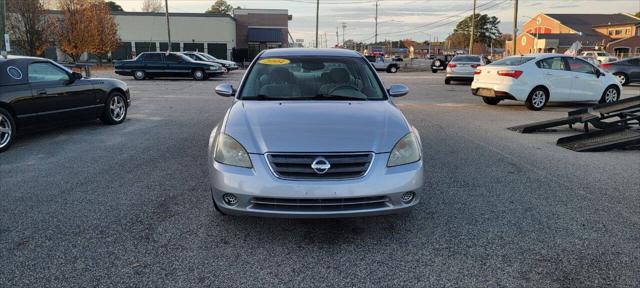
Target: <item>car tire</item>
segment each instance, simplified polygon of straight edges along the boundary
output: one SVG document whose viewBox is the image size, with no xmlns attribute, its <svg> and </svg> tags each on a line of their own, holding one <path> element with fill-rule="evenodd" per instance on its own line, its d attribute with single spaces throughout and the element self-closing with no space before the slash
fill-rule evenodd
<svg viewBox="0 0 640 288">
<path fill-rule="evenodd" d="M 16 132 L 16 126 L 15 121 L 12 114 L 8 111 L 0 107 L 0 153 L 1 153 L 9 149 L 13 142 L 15 138 Z"/>
<path fill-rule="evenodd" d="M 394 66 L 389 67 L 387 72 L 390 73 L 397 73 L 398 69 L 398 67 L 394 65 Z"/>
<path fill-rule="evenodd" d="M 535 87 L 530 93 L 526 101 L 525 100 L 526 107 L 530 110 L 535 111 L 539 111 L 543 109 L 546 105 L 549 100 L 549 92 L 545 89 L 541 87 Z"/>
<path fill-rule="evenodd" d="M 200 69 L 197 69 L 192 72 L 193 79 L 197 81 L 201 81 L 206 79 L 206 75 L 204 71 Z"/>
<path fill-rule="evenodd" d="M 432 73 L 434 73 L 434 74 L 438 72 L 438 70 L 436 69 L 432 69 Z"/>
<path fill-rule="evenodd" d="M 128 109 L 125 96 L 121 93 L 116 91 L 109 94 L 105 103 L 105 108 L 103 113 L 99 119 L 105 124 L 111 125 L 115 125 L 120 124 L 125 121 L 126 117 L 127 117 Z"/>
<path fill-rule="evenodd" d="M 612 75 L 614 75 L 622 86 L 625 86 L 629 84 L 629 77 L 624 73 L 615 73 Z"/>
<path fill-rule="evenodd" d="M 495 105 L 499 104 L 501 101 L 501 99 L 499 99 L 491 97 L 482 97 L 482 99 L 485 104 L 492 105 L 492 106 Z"/>
<path fill-rule="evenodd" d="M 445 78 L 445 84 L 447 85 L 451 84 L 451 79 L 447 78 Z"/>
<path fill-rule="evenodd" d="M 606 88 L 602 95 L 600 100 L 599 101 L 600 104 L 611 103 L 617 102 L 620 98 L 620 93 L 619 89 L 615 86 L 614 85 L 610 85 L 610 86 Z"/>
<path fill-rule="evenodd" d="M 142 80 L 146 79 L 146 72 L 141 70 L 138 70 L 133 72 L 133 76 L 135 80 Z"/>
</svg>

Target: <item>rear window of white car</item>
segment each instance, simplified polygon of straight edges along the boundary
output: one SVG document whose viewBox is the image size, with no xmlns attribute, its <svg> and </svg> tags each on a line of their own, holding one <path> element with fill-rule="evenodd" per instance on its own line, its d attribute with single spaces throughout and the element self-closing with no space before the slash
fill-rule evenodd
<svg viewBox="0 0 640 288">
<path fill-rule="evenodd" d="M 480 57 L 478 56 L 456 56 L 450 61 L 455 62 L 473 62 L 477 63 L 481 62 Z"/>
<path fill-rule="evenodd" d="M 507 57 L 492 63 L 489 65 L 498 66 L 518 66 L 530 61 L 534 59 L 534 57 L 533 57 L 511 56 L 513 57 Z"/>
</svg>

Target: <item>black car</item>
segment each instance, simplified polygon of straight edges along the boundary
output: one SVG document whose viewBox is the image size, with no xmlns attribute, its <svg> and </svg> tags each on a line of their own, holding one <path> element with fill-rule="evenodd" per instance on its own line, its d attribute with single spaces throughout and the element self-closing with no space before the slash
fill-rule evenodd
<svg viewBox="0 0 640 288">
<path fill-rule="evenodd" d="M 441 55 L 443 56 L 438 56 L 432 61 L 431 65 L 431 69 L 433 73 L 437 73 L 440 70 L 446 70 L 448 64 L 455 55 Z"/>
<path fill-rule="evenodd" d="M 601 68 L 606 70 L 616 76 L 620 84 L 624 86 L 636 82 L 640 82 L 640 57 L 635 57 L 608 63 L 604 63 L 600 65 Z"/>
<path fill-rule="evenodd" d="M 218 59 L 213 56 L 206 53 L 200 52 L 183 52 L 181 53 L 189 57 L 194 60 L 199 61 L 210 62 L 218 64 L 223 66 L 227 71 L 228 72 L 233 71 L 239 69 L 239 65 L 235 62 L 231 61 Z"/>
<path fill-rule="evenodd" d="M 114 66 L 116 74 L 127 76 L 132 76 L 137 80 L 151 79 L 155 77 L 192 77 L 196 80 L 205 80 L 212 76 L 220 75 L 224 73 L 224 68 L 220 65 L 215 63 L 200 61 L 196 61 L 180 53 L 172 52 L 168 53 L 164 52 L 147 52 L 139 54 L 136 58 L 131 60 L 117 61 Z"/>
<path fill-rule="evenodd" d="M 120 124 L 125 120 L 130 102 L 130 94 L 127 85 L 120 80 L 95 78 L 87 79 L 80 74 L 69 70 L 60 64 L 44 58 L 10 56 L 6 58 L 0 57 L 0 152 L 7 150 L 14 140 L 18 128 L 44 122 L 48 123 L 59 120 L 100 118 L 105 124 Z"/>
</svg>

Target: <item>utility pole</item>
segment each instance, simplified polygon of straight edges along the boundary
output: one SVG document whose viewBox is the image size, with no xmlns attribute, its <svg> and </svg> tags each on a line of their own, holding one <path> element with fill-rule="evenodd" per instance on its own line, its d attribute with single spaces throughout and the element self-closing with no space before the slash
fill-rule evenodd
<svg viewBox="0 0 640 288">
<path fill-rule="evenodd" d="M 347 26 L 346 22 L 342 22 L 342 28 L 343 32 L 342 37 L 342 47 L 345 48 L 345 31 Z"/>
<path fill-rule="evenodd" d="M 3 56 L 5 56 L 7 51 L 7 47 L 5 47 L 5 35 L 7 34 L 6 30 L 6 0 L 0 0 L 0 9 L 3 9 L 0 12 L 0 52 L 1 50 Z"/>
<path fill-rule="evenodd" d="M 316 34 L 315 48 L 318 48 L 319 34 L 318 35 L 319 25 L 319 4 L 320 0 L 317 0 L 316 11 Z"/>
<path fill-rule="evenodd" d="M 171 39 L 170 26 L 169 11 L 168 4 L 168 0 L 165 0 L 165 7 L 167 27 L 168 41 L 168 45 L 167 52 L 171 52 L 171 45 L 172 47 Z"/>
<path fill-rule="evenodd" d="M 324 48 L 328 48 L 328 39 L 326 31 L 324 34 Z"/>
<path fill-rule="evenodd" d="M 336 46 L 339 46 L 340 41 L 339 40 L 339 26 L 336 26 Z"/>
<path fill-rule="evenodd" d="M 514 13 L 513 30 L 512 45 L 513 51 L 513 55 L 517 55 L 517 36 L 518 16 L 518 0 L 514 0 Z"/>
<path fill-rule="evenodd" d="M 471 20 L 471 28 L 470 39 L 469 50 L 469 54 L 473 54 L 474 40 L 475 28 L 475 24 L 476 6 L 476 0 L 474 0 L 473 3 L 473 12 Z"/>
<path fill-rule="evenodd" d="M 375 14 L 375 39 L 374 43 L 377 43 L 378 31 L 378 9 L 379 3 L 378 5 L 378 0 L 376 0 L 375 5 L 376 5 Z"/>
</svg>

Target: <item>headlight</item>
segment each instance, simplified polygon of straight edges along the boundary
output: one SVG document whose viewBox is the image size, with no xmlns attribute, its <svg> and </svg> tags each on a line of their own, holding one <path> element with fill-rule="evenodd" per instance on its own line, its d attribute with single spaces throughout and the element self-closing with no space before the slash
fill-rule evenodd
<svg viewBox="0 0 640 288">
<path fill-rule="evenodd" d="M 249 155 L 243 146 L 237 141 L 230 136 L 224 134 L 220 134 L 217 141 L 214 156 L 215 161 L 223 164 L 247 168 L 252 168 L 252 164 Z"/>
<path fill-rule="evenodd" d="M 415 133 L 409 133 L 397 142 L 390 154 L 390 156 L 387 165 L 389 167 L 393 167 L 397 166 L 416 162 L 421 159 L 421 150 L 416 139 Z"/>
</svg>

